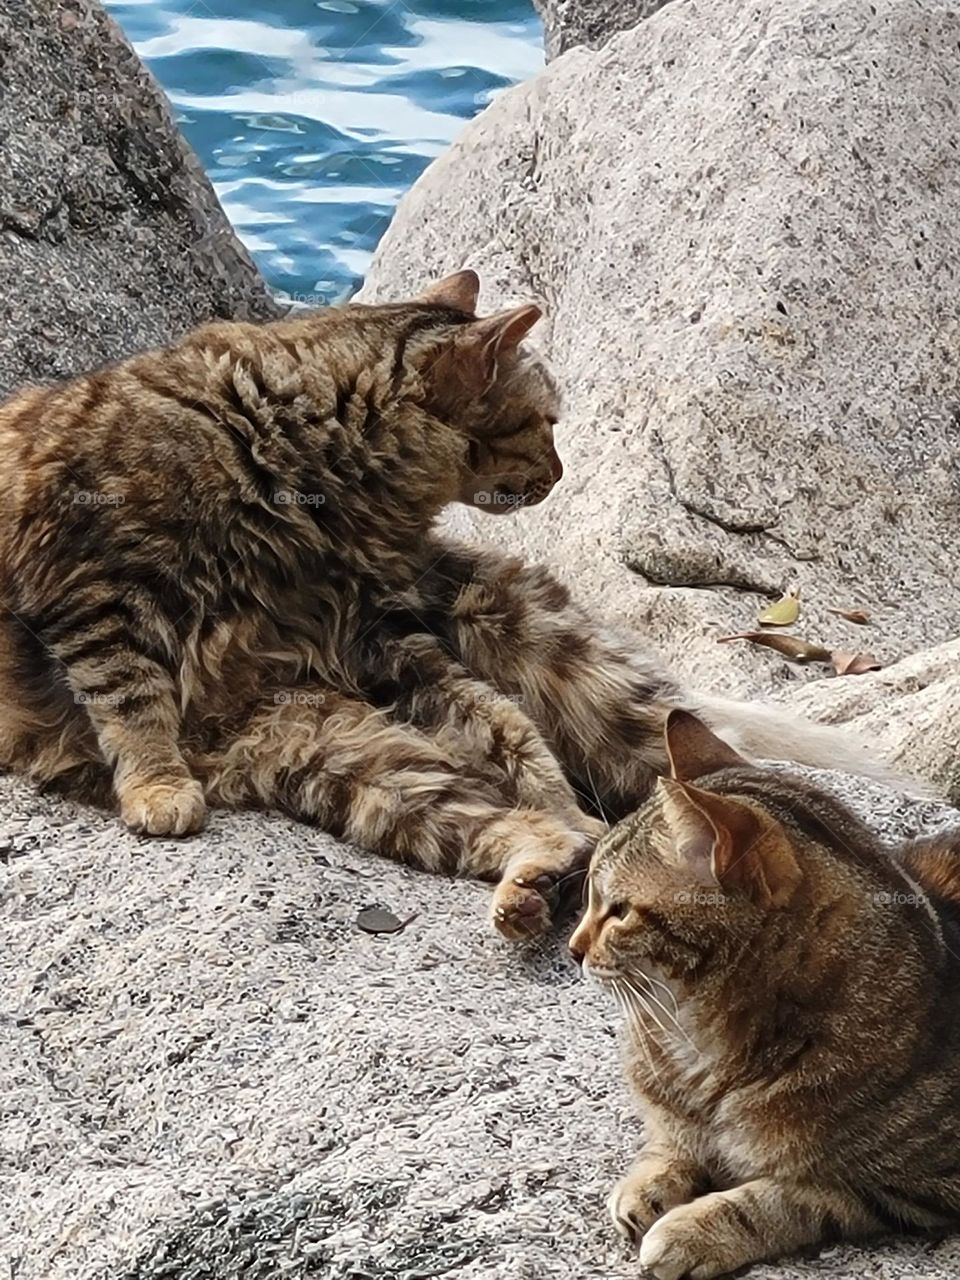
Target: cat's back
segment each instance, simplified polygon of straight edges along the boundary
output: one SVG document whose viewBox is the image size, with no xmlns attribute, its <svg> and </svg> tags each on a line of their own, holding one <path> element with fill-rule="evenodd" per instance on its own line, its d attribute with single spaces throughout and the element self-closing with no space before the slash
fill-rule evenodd
<svg viewBox="0 0 960 1280">
<path fill-rule="evenodd" d="M 5 496 L 0 512 L 0 590 L 6 600 L 48 593 L 90 564 L 130 548 L 133 555 L 138 540 L 160 561 L 159 545 L 165 547 L 163 563 L 173 565 L 189 552 L 190 537 L 197 529 L 214 524 L 227 509 L 235 454 L 224 434 L 219 415 L 224 396 L 226 354 L 235 348 L 249 348 L 256 342 L 256 325 L 218 323 L 193 332 L 165 349 L 141 353 L 60 383 L 23 388 L 0 404 L 0 482 Z"/>
<path fill-rule="evenodd" d="M 4 486 L 7 514 L 17 516 L 40 503 L 68 502 L 110 505 L 110 498 L 157 497 L 170 487 L 201 481 L 204 456 L 221 452 L 221 428 L 230 397 L 239 395 L 232 383 L 237 368 L 249 362 L 263 340 L 263 327 L 246 323 L 221 321 L 202 326 L 167 347 L 133 354 L 122 360 L 57 383 L 22 388 L 0 404 L 0 481 Z"/>
<path fill-rule="evenodd" d="M 0 401 L 0 433 L 6 440 L 31 439 L 69 425 L 87 439 L 101 426 L 110 409 L 121 403 L 128 405 L 157 394 L 186 393 L 209 385 L 210 375 L 230 352 L 239 357 L 252 355 L 269 326 L 259 326 L 245 322 L 215 321 L 193 330 L 164 347 L 134 352 L 122 359 L 55 382 L 22 386 Z M 136 432 L 136 423 L 130 423 L 131 431 Z"/>
</svg>

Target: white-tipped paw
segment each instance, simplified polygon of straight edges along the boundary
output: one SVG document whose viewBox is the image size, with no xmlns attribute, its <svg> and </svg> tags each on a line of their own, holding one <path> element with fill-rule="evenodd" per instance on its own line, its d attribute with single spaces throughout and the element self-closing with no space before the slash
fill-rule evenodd
<svg viewBox="0 0 960 1280">
<path fill-rule="evenodd" d="M 505 879 L 498 884 L 494 892 L 492 915 L 494 925 L 503 936 L 512 941 L 520 941 L 537 938 L 549 930 L 552 916 L 549 898 L 555 888 L 555 878 L 543 874 L 530 884 L 522 878 Z"/>
<path fill-rule="evenodd" d="M 639 1260 L 643 1268 L 658 1280 L 710 1280 L 731 1270 L 731 1265 L 720 1260 L 724 1253 L 722 1242 L 713 1237 L 706 1222 L 698 1221 L 697 1211 L 685 1204 L 659 1218 L 644 1235 L 640 1248 Z M 734 1268 L 749 1259 L 742 1259 L 733 1263 Z"/>
<path fill-rule="evenodd" d="M 132 784 L 125 789 L 121 797 L 121 816 L 125 824 L 133 831 L 146 834 L 180 836 L 200 831 L 206 816 L 206 805 L 202 788 L 196 780 L 188 779 L 177 783 Z"/>
</svg>

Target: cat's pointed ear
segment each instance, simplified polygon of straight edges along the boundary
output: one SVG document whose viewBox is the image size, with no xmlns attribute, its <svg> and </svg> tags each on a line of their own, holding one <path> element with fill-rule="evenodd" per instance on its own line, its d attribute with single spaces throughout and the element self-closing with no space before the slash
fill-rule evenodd
<svg viewBox="0 0 960 1280">
<path fill-rule="evenodd" d="M 536 304 L 526 304 L 477 321 L 472 327 L 473 335 L 483 347 L 497 355 L 505 351 L 516 348 L 543 315 L 541 310 Z"/>
<path fill-rule="evenodd" d="M 664 800 L 664 812 L 679 862 L 692 872 L 699 883 L 717 883 L 728 892 L 742 894 L 762 908 L 785 906 L 790 900 L 803 877 L 787 834 L 776 820 L 742 800 L 716 794 L 673 779 L 661 779 L 660 786 Z"/>
<path fill-rule="evenodd" d="M 515 350 L 542 316 L 542 311 L 533 303 L 498 313 L 470 324 L 457 337 L 458 356 L 457 361 L 463 381 L 480 392 L 490 386 L 497 378 L 498 362 L 504 354 Z"/>
<path fill-rule="evenodd" d="M 726 768 L 749 765 L 748 761 L 714 733 L 699 719 L 691 713 L 681 709 L 674 709 L 669 714 L 665 729 L 666 747 L 672 778 L 682 781 L 696 779 Z"/>
<path fill-rule="evenodd" d="M 451 275 L 429 286 L 419 297 L 419 301 L 442 305 L 471 314 L 475 314 L 480 290 L 480 278 L 474 270 L 466 269 Z"/>
</svg>

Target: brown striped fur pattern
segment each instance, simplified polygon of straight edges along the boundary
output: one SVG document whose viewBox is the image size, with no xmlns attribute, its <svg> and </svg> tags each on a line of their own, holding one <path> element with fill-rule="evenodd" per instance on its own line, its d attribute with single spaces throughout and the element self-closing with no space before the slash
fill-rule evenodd
<svg viewBox="0 0 960 1280">
<path fill-rule="evenodd" d="M 671 772 L 645 806 L 601 840 L 590 864 L 587 911 L 570 944 L 575 958 L 618 999 L 627 1020 L 626 1065 L 644 1117 L 644 1148 L 609 1200 L 616 1228 L 640 1246 L 640 1261 L 657 1280 L 707 1280 L 754 1262 L 833 1240 L 901 1229 L 937 1229 L 960 1224 L 960 839 L 915 843 L 890 852 L 840 803 L 795 777 L 751 766 L 689 713 L 675 710 L 666 729 Z"/>
<path fill-rule="evenodd" d="M 334 308 L 265 325 L 214 322 L 163 351 L 138 355 L 65 384 L 26 390 L 0 407 L 0 473 L 5 497 L 0 528 L 0 764 L 81 800 L 113 803 L 132 830 L 177 836 L 199 830 L 209 805 L 277 808 L 371 849 L 421 866 L 498 880 L 494 919 L 509 937 L 543 929 L 561 883 L 583 866 L 601 825 L 580 804 L 584 793 L 603 811 L 621 816 L 644 798 L 663 763 L 660 729 L 673 686 L 617 643 L 601 638 L 548 573 L 504 556 L 449 546 L 432 529 L 441 507 L 458 500 L 497 515 L 543 500 L 563 473 L 552 439 L 559 401 L 551 378 L 520 342 L 540 314 L 533 305 L 478 320 L 476 276 L 463 271 L 407 304 Z"/>
</svg>

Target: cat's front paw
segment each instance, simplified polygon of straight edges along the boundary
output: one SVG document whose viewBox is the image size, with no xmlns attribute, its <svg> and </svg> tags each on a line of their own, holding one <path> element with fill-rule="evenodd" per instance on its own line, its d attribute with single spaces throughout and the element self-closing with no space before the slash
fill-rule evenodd
<svg viewBox="0 0 960 1280">
<path fill-rule="evenodd" d="M 520 877 L 502 880 L 495 889 L 492 907 L 492 919 L 495 927 L 507 940 L 518 941 L 534 939 L 548 931 L 552 922 L 553 908 L 557 899 L 556 876 L 542 872 L 530 881 Z"/>
<path fill-rule="evenodd" d="M 726 1242 L 716 1233 L 716 1223 L 709 1222 L 698 1206 L 697 1201 L 673 1209 L 654 1223 L 643 1237 L 639 1256 L 642 1267 L 658 1280 L 711 1280 L 753 1260 L 750 1256 L 732 1256 Z"/>
<path fill-rule="evenodd" d="M 556 913 L 574 898 L 579 899 L 586 868 L 595 842 L 593 836 L 559 824 L 552 816 L 532 813 L 513 813 L 497 824 L 496 836 L 509 849 L 517 851 L 504 860 L 503 875 L 494 892 L 491 915 L 494 925 L 501 934 L 513 942 L 537 938 L 549 929 Z"/>
<path fill-rule="evenodd" d="M 692 1180 L 664 1163 L 643 1160 L 616 1184 L 608 1199 L 607 1206 L 614 1226 L 621 1235 L 633 1244 L 638 1244 L 655 1222 L 671 1209 L 689 1199 L 693 1192 Z"/>
<path fill-rule="evenodd" d="M 195 833 L 201 829 L 206 817 L 206 803 L 201 785 L 192 778 L 170 783 L 130 783 L 123 789 L 120 799 L 122 821 L 133 831 L 144 834 L 179 836 Z"/>
</svg>

